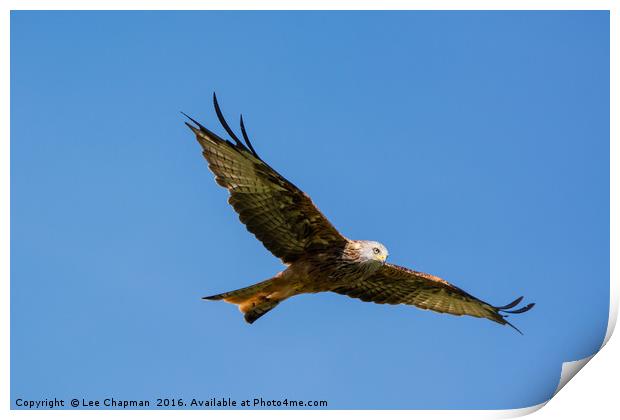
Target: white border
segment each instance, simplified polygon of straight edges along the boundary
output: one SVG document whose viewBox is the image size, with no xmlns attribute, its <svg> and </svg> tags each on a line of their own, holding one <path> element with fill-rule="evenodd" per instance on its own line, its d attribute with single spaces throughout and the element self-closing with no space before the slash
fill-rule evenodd
<svg viewBox="0 0 620 420">
<path fill-rule="evenodd" d="M 522 0 L 518 1 L 510 0 L 386 0 L 380 2 L 369 0 L 316 0 L 312 1 L 304 0 L 293 2 L 282 0 L 268 0 L 264 1 L 250 0 L 180 0 L 176 1 L 166 0 L 94 0 L 87 2 L 76 0 L 60 0 L 56 1 L 36 0 L 8 0 L 3 3 L 3 9 L 8 10 L 614 10 L 614 0 Z"/>
<path fill-rule="evenodd" d="M 259 1 L 243 0 L 217 1 L 181 0 L 177 1 L 163 0 L 144 1 L 136 0 L 95 0 L 87 2 L 74 0 L 55 1 L 29 0 L 0 2 L 1 17 L 0 58 L 4 65 L 0 65 L 0 79 L 4 87 L 0 102 L 0 189 L 0 231 L 1 235 L 0 272 L 2 276 L 2 344 L 0 348 L 0 370 L 3 374 L 2 383 L 1 413 L 22 417 L 82 417 L 94 418 L 111 415 L 110 411 L 81 411 L 76 410 L 48 411 L 10 410 L 10 209 L 9 205 L 10 191 L 10 10 L 233 10 L 237 9 L 256 10 L 350 10 L 359 9 L 370 10 L 385 9 L 408 10 L 610 10 L 610 90 L 610 136 L 613 140 L 610 144 L 610 215 L 618 214 L 619 208 L 614 188 L 619 173 L 611 163 L 618 160 L 617 125 L 614 117 L 617 113 L 618 84 L 615 76 L 618 72 L 617 58 L 618 10 L 614 1 L 595 1 L 571 0 L 567 1 L 539 0 L 504 1 L 482 0 L 473 1 L 453 0 L 383 0 L 378 8 L 376 2 L 366 0 L 346 1 L 323 0 L 288 2 L 280 0 Z M 611 410 L 616 410 L 615 395 L 609 391 L 617 388 L 601 384 L 610 381 L 606 374 L 608 364 L 618 372 L 617 356 L 620 349 L 616 344 L 612 353 L 606 354 L 606 367 L 598 367 L 598 376 L 589 372 L 590 387 L 583 390 L 580 396 L 569 401 L 562 397 L 565 410 L 557 405 L 546 417 L 584 415 L 583 407 L 589 407 L 587 399 Z M 514 410 L 427 411 L 321 411 L 320 415 L 330 418 L 373 418 L 377 415 L 409 419 L 413 417 L 426 419 L 449 418 L 510 418 L 532 413 L 547 403 Z M 615 327 L 618 309 L 618 269 L 612 256 L 618 255 L 618 226 L 613 217 L 610 221 L 610 310 L 608 327 L 603 345 L 607 344 Z M 297 418 L 315 418 L 318 412 L 310 411 L 210 411 L 208 415 L 220 418 L 235 418 L 242 415 L 257 418 L 288 418 L 292 414 Z M 113 415 L 127 418 L 179 416 L 202 418 L 207 414 L 203 411 L 175 410 L 174 412 L 150 410 L 146 411 L 115 411 Z M 591 359 L 593 355 L 583 360 L 565 363 L 557 393 L 575 373 Z M 605 401 L 597 397 L 601 395 L 608 397 Z M 542 415 L 548 410 L 544 410 L 536 416 Z"/>
</svg>

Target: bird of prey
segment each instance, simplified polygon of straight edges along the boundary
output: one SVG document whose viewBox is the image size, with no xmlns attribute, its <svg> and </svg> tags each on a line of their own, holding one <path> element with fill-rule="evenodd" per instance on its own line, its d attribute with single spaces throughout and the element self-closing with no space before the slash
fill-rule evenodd
<svg viewBox="0 0 620 420">
<path fill-rule="evenodd" d="M 513 309 L 522 301 L 523 296 L 504 306 L 494 306 L 479 299 L 439 277 L 387 263 L 388 251 L 384 245 L 375 241 L 349 239 L 342 235 L 318 209 L 309 196 L 281 175 L 260 158 L 249 139 L 241 115 L 240 126 L 244 142 L 237 137 L 224 118 L 214 93 L 213 100 L 217 118 L 232 140 L 224 139 L 184 113 L 193 124 L 184 122 L 194 133 L 217 183 L 229 191 L 229 202 L 249 231 L 275 256 L 288 267 L 269 279 L 244 288 L 203 298 L 209 300 L 220 300 L 237 305 L 250 325 L 289 297 L 305 293 L 334 292 L 364 301 L 382 304 L 405 304 L 428 310 L 460 316 L 465 315 L 488 319 L 502 325 L 508 325 L 521 333 L 517 328 L 506 320 L 506 314 L 518 314 L 530 310 L 535 304 L 530 303 L 518 309 Z"/>
</svg>

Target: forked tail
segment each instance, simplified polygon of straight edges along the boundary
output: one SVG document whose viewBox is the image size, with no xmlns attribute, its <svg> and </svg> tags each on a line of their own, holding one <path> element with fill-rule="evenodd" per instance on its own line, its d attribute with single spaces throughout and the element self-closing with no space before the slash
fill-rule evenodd
<svg viewBox="0 0 620 420">
<path fill-rule="evenodd" d="M 251 324 L 259 318 L 277 306 L 284 298 L 277 298 L 278 292 L 278 288 L 276 282 L 278 278 L 273 278 L 244 288 L 212 296 L 202 297 L 206 300 L 220 300 L 237 305 L 243 314 L 246 321 Z"/>
</svg>

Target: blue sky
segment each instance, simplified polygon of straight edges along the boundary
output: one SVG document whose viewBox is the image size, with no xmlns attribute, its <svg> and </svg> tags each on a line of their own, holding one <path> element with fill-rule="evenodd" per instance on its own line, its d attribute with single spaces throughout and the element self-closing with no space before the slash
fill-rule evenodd
<svg viewBox="0 0 620 420">
<path fill-rule="evenodd" d="M 587 357 L 599 348 L 606 330 L 609 300 L 609 20 L 608 12 L 12 12 L 11 33 L 11 399 L 59 397 L 136 399 L 212 397 L 327 400 L 330 408 L 518 408 L 548 400 L 557 386 L 562 362 Z M 268 278 L 283 268 L 241 224 L 226 202 L 226 192 L 216 184 L 179 112 L 184 111 L 220 133 L 209 97 L 215 90 L 231 123 L 242 112 L 255 147 L 266 161 L 310 195 L 322 211 L 349 238 L 379 240 L 390 249 L 390 262 L 439 275 L 486 301 L 500 306 L 523 294 L 538 305 L 530 313 L 510 318 L 526 335 L 481 319 L 443 315 L 410 307 L 375 305 L 328 293 L 291 298 L 250 327 L 234 306 L 199 299 Z"/>
</svg>

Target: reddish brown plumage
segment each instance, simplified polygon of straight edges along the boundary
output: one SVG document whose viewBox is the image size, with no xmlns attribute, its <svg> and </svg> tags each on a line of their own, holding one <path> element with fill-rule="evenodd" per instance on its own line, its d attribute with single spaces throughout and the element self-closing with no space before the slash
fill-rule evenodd
<svg viewBox="0 0 620 420">
<path fill-rule="evenodd" d="M 235 143 L 225 140 L 190 118 L 197 126 L 187 125 L 194 132 L 218 184 L 230 192 L 229 202 L 239 215 L 240 220 L 275 256 L 280 258 L 288 267 L 270 279 L 245 288 L 205 298 L 211 300 L 223 300 L 237 305 L 250 324 L 286 299 L 297 294 L 330 291 L 371 302 L 393 304 L 406 304 L 439 312 L 485 318 L 501 324 L 509 324 L 501 313 L 522 313 L 532 308 L 532 303 L 518 310 L 508 311 L 520 302 L 521 298 L 503 307 L 496 307 L 474 297 L 457 287 L 438 277 L 385 263 L 387 252 L 382 245 L 368 241 L 351 241 L 340 234 L 318 209 L 307 195 L 264 162 L 252 147 L 244 127 L 242 129 L 246 146 L 236 137 L 224 119 L 214 95 L 214 101 L 218 118 Z"/>
</svg>

